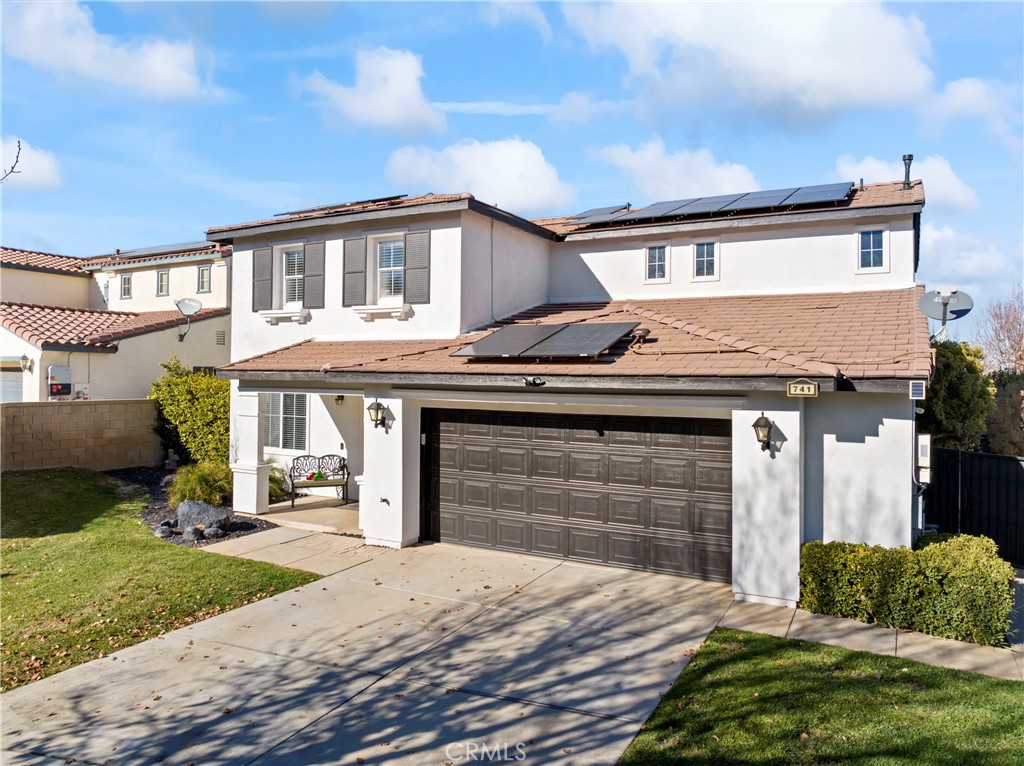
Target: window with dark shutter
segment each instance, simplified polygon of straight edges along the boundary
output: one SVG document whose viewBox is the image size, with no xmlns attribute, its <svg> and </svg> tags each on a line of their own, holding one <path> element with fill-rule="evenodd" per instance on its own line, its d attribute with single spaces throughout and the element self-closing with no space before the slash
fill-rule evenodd
<svg viewBox="0 0 1024 766">
<path fill-rule="evenodd" d="M 304 284 L 303 307 L 310 309 L 320 309 L 325 307 L 324 297 L 325 287 L 325 242 L 316 242 L 305 244 L 304 269 Z"/>
<path fill-rule="evenodd" d="M 422 304 L 429 303 L 430 273 L 430 231 L 425 231 L 407 233 L 405 240 L 405 257 L 404 302 L 410 304 Z"/>
<path fill-rule="evenodd" d="M 261 248 L 253 251 L 253 311 L 273 310 L 273 248 Z"/>
<path fill-rule="evenodd" d="M 366 238 L 344 240 L 343 273 L 343 306 L 355 306 L 364 305 L 366 301 Z"/>
</svg>

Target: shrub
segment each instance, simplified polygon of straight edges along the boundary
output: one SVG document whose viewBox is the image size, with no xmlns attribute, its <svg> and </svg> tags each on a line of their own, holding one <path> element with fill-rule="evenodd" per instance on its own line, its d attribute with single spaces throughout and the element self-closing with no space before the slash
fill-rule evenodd
<svg viewBox="0 0 1024 766">
<path fill-rule="evenodd" d="M 149 397 L 157 402 L 158 418 L 157 430 L 165 449 L 175 449 L 184 462 L 228 462 L 229 452 L 230 384 L 225 380 L 220 380 L 205 372 L 192 373 L 174 355 L 161 365 L 166 373 L 152 384 Z"/>
<path fill-rule="evenodd" d="M 200 501 L 216 506 L 224 505 L 230 502 L 232 494 L 233 476 L 227 463 L 209 462 L 200 462 L 179 468 L 168 492 L 168 501 L 171 508 L 176 508 L 182 501 L 189 500 Z"/>
<path fill-rule="evenodd" d="M 288 479 L 286 471 L 280 467 L 273 464 L 269 475 L 269 499 L 271 502 L 281 500 L 288 497 Z"/>
<path fill-rule="evenodd" d="M 927 540 L 919 550 L 837 542 L 809 542 L 803 546 L 801 554 L 801 608 L 815 613 L 854 618 L 867 622 L 983 644 L 1003 644 L 1009 629 L 1009 618 L 1013 605 L 1014 570 L 1009 563 L 999 558 L 996 544 L 986 537 L 956 536 L 949 539 Z"/>
</svg>

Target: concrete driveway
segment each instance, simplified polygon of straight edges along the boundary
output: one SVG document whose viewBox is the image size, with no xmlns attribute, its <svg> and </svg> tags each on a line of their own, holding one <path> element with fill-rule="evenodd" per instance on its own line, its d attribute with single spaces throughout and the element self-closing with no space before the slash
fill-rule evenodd
<svg viewBox="0 0 1024 766">
<path fill-rule="evenodd" d="M 440 544 L 395 551 L 352 546 L 350 567 L 314 583 L 197 624 L 2 695 L 4 764 L 92 763 L 287 766 L 374 764 L 401 766 L 511 762 L 541 766 L 560 764 L 614 764 L 694 651 L 733 601 L 729 586 Z"/>
</svg>

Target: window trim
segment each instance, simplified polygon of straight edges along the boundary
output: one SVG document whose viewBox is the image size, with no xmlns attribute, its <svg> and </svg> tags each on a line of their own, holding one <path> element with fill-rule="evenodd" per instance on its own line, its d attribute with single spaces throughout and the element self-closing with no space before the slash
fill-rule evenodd
<svg viewBox="0 0 1024 766">
<path fill-rule="evenodd" d="M 212 293 L 212 264 L 199 264 L 197 267 L 197 294 L 205 294 Z M 207 275 L 207 287 L 203 289 L 203 278 L 204 270 Z"/>
<path fill-rule="evenodd" d="M 301 393 L 271 392 L 262 392 L 260 397 L 279 397 L 280 406 L 278 414 L 272 415 L 270 407 L 266 398 L 261 401 L 261 407 L 263 411 L 264 423 L 263 431 L 260 437 L 263 442 L 264 449 L 272 450 L 276 453 L 299 455 L 308 453 L 309 449 L 310 399 L 309 394 Z M 284 446 L 284 417 L 299 417 L 294 415 L 286 416 L 284 412 L 284 396 L 303 397 L 305 402 L 304 413 L 301 417 L 304 421 L 303 434 L 303 445 L 297 448 Z M 268 420 L 273 417 L 278 420 L 278 427 L 279 445 L 268 444 Z"/>
<path fill-rule="evenodd" d="M 367 251 L 366 255 L 367 265 L 367 285 L 366 298 L 373 298 L 372 303 L 368 300 L 365 306 L 390 311 L 405 304 L 405 287 L 404 283 L 406 231 L 402 230 L 367 234 L 366 239 Z M 395 270 L 402 272 L 403 288 L 401 295 L 392 296 L 382 299 L 379 294 L 380 283 L 379 244 L 392 241 L 401 241 L 403 250 L 403 262 L 401 267 Z M 372 265 L 368 262 L 372 259 Z"/>
<path fill-rule="evenodd" d="M 119 286 L 120 284 L 119 296 L 121 300 L 128 300 L 132 298 L 132 273 L 122 273 L 119 278 Z"/>
<path fill-rule="evenodd" d="M 648 245 L 644 248 L 644 257 L 643 261 L 644 275 L 644 284 L 665 284 L 671 282 L 671 246 L 666 242 L 664 243 L 656 243 Z M 663 249 L 664 261 L 664 277 L 650 277 L 650 271 L 652 251 L 659 248 Z"/>
<path fill-rule="evenodd" d="M 885 274 L 890 273 L 890 230 L 888 225 L 882 224 L 859 226 L 855 231 L 855 274 Z M 882 265 L 877 267 L 863 267 L 861 259 L 862 255 L 861 239 L 865 232 L 881 231 L 881 243 Z"/>
<path fill-rule="evenodd" d="M 692 246 L 691 269 L 691 282 L 705 282 L 720 281 L 721 275 L 721 241 L 717 238 L 710 238 L 695 241 Z M 710 244 L 712 247 L 714 273 L 709 275 L 698 275 L 697 271 L 698 261 L 701 246 L 705 246 Z"/>
<path fill-rule="evenodd" d="M 170 279 L 169 281 L 170 272 L 170 268 L 165 268 L 156 270 L 156 297 L 166 297 L 170 295 Z M 161 279 L 162 275 L 165 278 L 163 288 L 161 290 Z"/>
</svg>

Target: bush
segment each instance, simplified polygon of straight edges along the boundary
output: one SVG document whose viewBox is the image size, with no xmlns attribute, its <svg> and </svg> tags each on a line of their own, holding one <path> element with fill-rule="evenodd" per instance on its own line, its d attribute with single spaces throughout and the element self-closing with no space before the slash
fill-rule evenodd
<svg viewBox="0 0 1024 766">
<path fill-rule="evenodd" d="M 205 372 L 192 373 L 174 355 L 161 365 L 166 373 L 152 384 L 149 397 L 157 402 L 158 418 L 157 430 L 165 449 L 174 449 L 186 464 L 193 461 L 227 463 L 229 455 L 230 385 L 227 380 L 220 380 Z"/>
<path fill-rule="evenodd" d="M 230 502 L 232 495 L 233 475 L 227 463 L 201 462 L 179 468 L 168 492 L 168 501 L 171 508 L 176 508 L 182 501 L 189 500 L 200 501 L 216 506 L 224 505 Z"/>
<path fill-rule="evenodd" d="M 800 607 L 815 613 L 853 618 L 882 625 L 983 644 L 1003 644 L 1009 629 L 1009 618 L 1013 605 L 1014 567 L 999 557 L 996 544 L 989 538 L 963 535 L 945 539 L 935 535 L 917 550 L 837 542 L 809 542 L 802 547 L 800 575 L 801 587 Z"/>
</svg>

